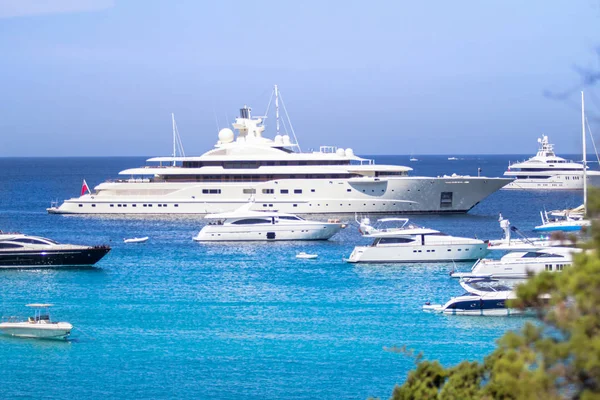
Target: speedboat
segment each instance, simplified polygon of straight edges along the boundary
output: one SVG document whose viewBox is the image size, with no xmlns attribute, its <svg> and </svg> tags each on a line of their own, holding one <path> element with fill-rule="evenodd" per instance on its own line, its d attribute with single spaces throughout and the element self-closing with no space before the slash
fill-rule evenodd
<svg viewBox="0 0 600 400">
<path fill-rule="evenodd" d="M 343 223 L 323 222 L 304 219 L 296 215 L 274 211 L 256 211 L 250 210 L 254 203 L 249 203 L 233 212 L 213 214 L 209 214 L 205 218 L 208 222 L 193 239 L 200 242 L 217 241 L 270 241 L 293 240 L 326 240 L 330 238 L 342 229 Z"/>
<path fill-rule="evenodd" d="M 72 266 L 90 266 L 95 264 L 107 254 L 110 250 L 110 246 L 89 246 L 69 244 L 61 244 L 53 240 L 37 236 L 31 236 L 19 233 L 4 233 L 0 232 L 0 268 L 52 268 Z"/>
<path fill-rule="evenodd" d="M 9 335 L 18 337 L 29 338 L 58 339 L 64 339 L 69 336 L 73 327 L 69 322 L 55 322 L 50 319 L 49 307 L 53 304 L 39 304 L 29 304 L 26 306 L 34 309 L 34 315 L 25 320 L 17 317 L 3 317 L 0 327 L 0 332 Z"/>
<path fill-rule="evenodd" d="M 145 242 L 150 238 L 148 237 L 141 237 L 137 238 L 138 237 L 134 238 L 124 239 L 124 243 L 141 243 Z"/>
<path fill-rule="evenodd" d="M 366 263 L 415 262 L 465 261 L 476 260 L 485 256 L 488 251 L 487 245 L 483 240 L 451 236 L 436 230 L 422 227 L 412 223 L 406 218 L 386 218 L 378 220 L 377 226 L 371 226 L 369 218 L 362 218 L 359 229 L 363 237 L 375 239 L 370 246 L 356 246 L 346 261 L 352 263 Z"/>
<path fill-rule="evenodd" d="M 504 189 L 521 190 L 579 190 L 583 189 L 583 183 L 586 178 L 588 183 L 596 186 L 600 185 L 600 171 L 584 169 L 584 164 L 564 159 L 556 155 L 554 151 L 554 146 L 549 141 L 548 136 L 544 135 L 538 139 L 539 148 L 537 154 L 525 161 L 509 164 L 508 169 L 504 174 L 505 177 L 515 178 L 515 180 L 502 188 Z"/>
<path fill-rule="evenodd" d="M 516 251 L 510 252 L 499 259 L 481 259 L 476 262 L 469 273 L 454 273 L 450 276 L 459 278 L 472 277 L 486 277 L 500 279 L 525 279 L 531 274 L 536 274 L 542 271 L 561 271 L 572 264 L 573 258 L 573 254 L 581 251 L 581 249 L 564 247 L 545 247 L 547 248 L 533 249 L 526 251 Z"/>
<path fill-rule="evenodd" d="M 433 177 L 409 175 L 413 168 L 400 165 L 379 165 L 370 159 L 359 157 L 353 149 L 333 146 L 323 146 L 303 152 L 293 131 L 287 133 L 276 131 L 268 138 L 264 116 L 252 116 L 251 108 L 244 106 L 232 126 L 220 130 L 214 147 L 200 155 L 190 156 L 181 151 L 177 152 L 178 134 L 173 126 L 173 156 L 149 158 L 146 166 L 126 169 L 120 172 L 121 179 L 106 181 L 89 190 L 87 185 L 82 186 L 81 195 L 64 201 L 60 206 L 57 202 L 46 210 L 51 214 L 203 214 L 233 211 L 253 194 L 261 208 L 302 215 L 312 214 L 369 213 L 466 213 L 488 196 L 513 180 L 512 179 L 471 176 L 448 175 Z M 280 94 L 276 88 L 274 93 L 275 101 Z M 278 116 L 273 127 L 280 127 Z"/>
<path fill-rule="evenodd" d="M 433 304 L 427 303 L 422 307 L 424 311 L 454 315 L 481 316 L 505 316 L 523 314 L 523 310 L 508 308 L 505 301 L 517 298 L 514 292 L 511 288 L 491 279 L 470 279 L 460 281 L 460 285 L 465 289 L 466 293 L 452 298 L 444 304 Z"/>
</svg>

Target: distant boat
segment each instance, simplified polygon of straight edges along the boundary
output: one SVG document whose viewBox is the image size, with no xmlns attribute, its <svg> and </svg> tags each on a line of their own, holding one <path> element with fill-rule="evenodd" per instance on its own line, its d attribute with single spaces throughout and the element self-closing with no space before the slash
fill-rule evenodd
<svg viewBox="0 0 600 400">
<path fill-rule="evenodd" d="M 316 254 L 311 254 L 303 252 L 301 252 L 296 255 L 296 258 L 301 259 L 315 259 L 319 256 Z"/>
<path fill-rule="evenodd" d="M 448 157 L 448 160 L 453 161 L 459 160 L 459 158 L 455 157 Z"/>
<path fill-rule="evenodd" d="M 150 238 L 148 237 L 142 237 L 138 238 L 134 238 L 124 239 L 124 243 L 141 243 L 145 242 Z"/>
<path fill-rule="evenodd" d="M 35 308 L 34 316 L 30 317 L 26 320 L 20 320 L 16 317 L 4 317 L 0 325 L 0 332 L 12 336 L 28 338 L 57 339 L 63 339 L 70 335 L 73 326 L 67 322 L 54 322 L 50 320 L 49 308 L 53 304 L 28 304 L 27 307 Z"/>
<path fill-rule="evenodd" d="M 409 161 L 414 162 L 420 161 L 419 160 L 419 159 L 415 157 L 411 156 L 409 160 Z"/>
</svg>

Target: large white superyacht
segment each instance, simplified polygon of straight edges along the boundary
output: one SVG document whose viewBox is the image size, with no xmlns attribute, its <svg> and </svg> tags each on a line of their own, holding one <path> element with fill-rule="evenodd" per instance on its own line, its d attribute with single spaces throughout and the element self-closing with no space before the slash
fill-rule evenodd
<svg viewBox="0 0 600 400">
<path fill-rule="evenodd" d="M 119 174 L 128 178 L 102 183 L 79 197 L 65 200 L 62 205 L 49 208 L 47 212 L 62 214 L 205 214 L 232 211 L 252 199 L 254 210 L 276 210 L 281 212 L 299 214 L 392 213 L 465 213 L 485 198 L 513 180 L 512 179 L 457 175 L 434 177 L 409 176 L 410 167 L 395 165 L 377 165 L 371 160 L 356 156 L 352 150 L 323 145 L 318 151 L 301 152 L 295 136 L 277 134 L 273 139 L 263 137 L 264 125 L 262 117 L 252 117 L 250 108 L 244 106 L 233 124 L 234 131 L 226 128 L 220 130 L 215 148 L 199 156 L 175 156 L 150 158 L 146 162 L 158 164 L 123 170 Z"/>
<path fill-rule="evenodd" d="M 549 143 L 548 136 L 545 135 L 538 139 L 539 148 L 537 154 L 526 161 L 510 164 L 504 176 L 516 179 L 502 189 L 523 190 L 583 190 L 583 164 L 570 161 L 558 156 L 554 152 L 554 148 L 553 144 Z M 588 183 L 596 186 L 600 186 L 600 171 L 591 170 L 587 169 L 587 176 Z"/>
</svg>

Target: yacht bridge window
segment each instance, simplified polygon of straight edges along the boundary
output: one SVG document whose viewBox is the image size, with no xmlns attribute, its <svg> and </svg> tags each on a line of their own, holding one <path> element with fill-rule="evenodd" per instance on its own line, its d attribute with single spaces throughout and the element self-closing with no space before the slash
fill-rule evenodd
<svg viewBox="0 0 600 400">
<path fill-rule="evenodd" d="M 414 239 L 410 238 L 403 238 L 401 237 L 393 238 L 389 237 L 391 238 L 380 238 L 376 240 L 375 244 L 392 244 L 409 243 L 414 242 Z"/>
<path fill-rule="evenodd" d="M 249 219 L 247 219 L 238 220 L 231 223 L 234 225 L 242 225 L 263 224 L 270 224 L 272 223 L 271 219 L 270 219 L 247 218 Z"/>
</svg>

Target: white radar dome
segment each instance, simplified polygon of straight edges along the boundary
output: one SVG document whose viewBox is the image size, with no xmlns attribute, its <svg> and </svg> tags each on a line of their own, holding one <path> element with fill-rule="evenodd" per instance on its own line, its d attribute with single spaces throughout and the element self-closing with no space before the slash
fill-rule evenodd
<svg viewBox="0 0 600 400">
<path fill-rule="evenodd" d="M 345 151 L 346 158 L 347 157 L 353 157 L 354 155 L 353 149 L 351 148 L 347 148 Z"/>
<path fill-rule="evenodd" d="M 283 144 L 283 136 L 281 135 L 276 135 L 274 139 L 274 141 L 275 143 L 280 145 Z"/>
<path fill-rule="evenodd" d="M 290 139 L 289 135 L 284 135 L 283 138 L 283 143 L 286 144 L 290 144 L 291 142 L 290 143 Z"/>
<path fill-rule="evenodd" d="M 345 152 L 343 148 L 338 148 L 336 151 L 336 153 L 338 156 L 343 157 L 345 156 Z"/>
<path fill-rule="evenodd" d="M 232 130 L 228 128 L 224 128 L 219 131 L 218 136 L 220 142 L 223 143 L 229 143 L 233 142 L 234 138 L 234 134 Z"/>
</svg>

